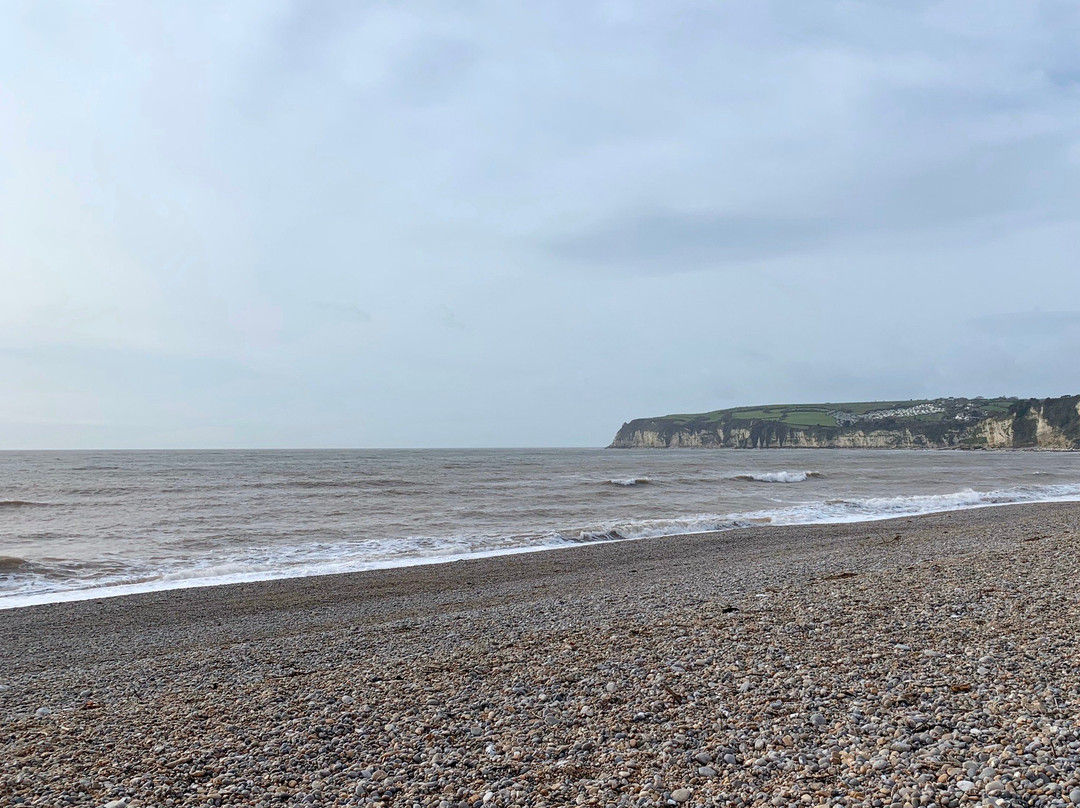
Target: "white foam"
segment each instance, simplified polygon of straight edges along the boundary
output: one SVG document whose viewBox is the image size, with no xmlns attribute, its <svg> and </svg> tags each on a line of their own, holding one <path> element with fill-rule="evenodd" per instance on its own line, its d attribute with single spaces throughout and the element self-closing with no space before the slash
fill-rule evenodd
<svg viewBox="0 0 1080 808">
<path fill-rule="evenodd" d="M 608 483 L 613 485 L 630 487 L 643 484 L 647 484 L 651 482 L 648 477 L 637 477 L 633 478 L 620 478 L 608 480 Z"/>
<path fill-rule="evenodd" d="M 743 481 L 775 483 L 791 483 L 802 482 L 814 477 L 821 477 L 820 473 L 812 471 L 778 471 L 776 472 L 770 472 L 748 473 L 736 475 L 733 479 Z"/>
<path fill-rule="evenodd" d="M 352 560 L 328 560 L 294 566 L 258 567 L 242 564 L 228 564 L 200 570 L 200 574 L 176 572 L 153 579 L 129 583 L 87 587 L 82 589 L 2 596 L 0 600 L 0 610 L 53 603 L 79 601 L 161 591 L 215 586 L 368 571 L 372 570 L 448 563 L 470 559 L 530 553 L 568 546 L 565 540 L 553 538 L 547 543 L 531 546 L 505 547 L 496 549 L 471 551 L 438 556 L 418 556 L 366 561 Z"/>
<path fill-rule="evenodd" d="M 781 525 L 827 524 L 875 521 L 940 512 L 1013 504 L 1062 501 L 1080 501 L 1080 484 L 1029 486 L 981 492 L 970 489 L 943 495 L 923 495 L 809 502 L 774 509 L 728 514 L 702 514 L 672 519 L 644 520 L 605 524 L 579 534 L 579 542 L 607 539 L 639 539 L 719 531 L 764 524 Z"/>
<path fill-rule="evenodd" d="M 1035 502 L 1080 501 L 1080 484 L 1056 484 L 984 491 L 968 489 L 947 494 L 843 499 L 802 503 L 768 510 L 729 514 L 699 514 L 672 519 L 635 520 L 600 524 L 570 537 L 558 533 L 547 536 L 455 537 L 413 537 L 405 541 L 369 543 L 316 544 L 262 549 L 237 558 L 139 576 L 141 578 L 78 589 L 14 593 L 0 597 L 0 610 L 55 602 L 75 601 L 148 592 L 451 562 L 468 559 L 534 552 L 576 545 L 721 531 L 764 524 L 787 525 L 864 522 L 931 513 Z"/>
</svg>

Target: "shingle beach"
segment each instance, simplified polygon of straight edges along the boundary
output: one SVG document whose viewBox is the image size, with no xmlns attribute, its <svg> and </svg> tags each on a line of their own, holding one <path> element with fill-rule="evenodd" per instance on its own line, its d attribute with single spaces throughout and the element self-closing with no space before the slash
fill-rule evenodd
<svg viewBox="0 0 1080 808">
<path fill-rule="evenodd" d="M 767 527 L 355 574 L 173 591 L 0 611 L 0 804 L 45 806 L 346 805 L 393 806 L 655 806 L 659 805 L 1080 806 L 1080 503 L 992 508 L 881 522 L 805 527 Z"/>
</svg>

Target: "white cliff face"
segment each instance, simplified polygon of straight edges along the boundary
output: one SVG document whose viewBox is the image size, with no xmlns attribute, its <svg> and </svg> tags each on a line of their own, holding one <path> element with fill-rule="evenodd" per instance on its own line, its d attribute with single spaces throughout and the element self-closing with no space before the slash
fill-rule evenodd
<svg viewBox="0 0 1080 808">
<path fill-rule="evenodd" d="M 984 420 L 971 431 L 971 437 L 985 442 L 986 447 L 992 449 L 1013 448 L 1016 440 L 1014 419 L 1009 416 Z M 1074 443 L 1058 428 L 1048 422 L 1041 408 L 1031 412 L 1026 418 L 1033 423 L 1035 447 L 1042 449 L 1062 450 L 1074 448 Z"/>
<path fill-rule="evenodd" d="M 918 423 L 906 428 L 896 423 L 890 428 L 880 428 L 876 419 L 864 419 L 830 427 L 800 427 L 765 421 L 741 421 L 738 426 L 731 425 L 726 433 L 718 421 L 690 424 L 682 416 L 678 422 L 665 419 L 644 419 L 623 426 L 612 445 L 617 448 L 862 448 L 898 449 L 959 447 L 995 449 L 1034 448 L 1049 450 L 1080 450 L 1080 440 L 1076 439 L 1077 422 L 1069 410 L 1076 407 L 1076 417 L 1080 419 L 1080 401 L 1048 400 L 1020 402 L 1022 415 L 1014 407 L 1011 414 L 992 416 L 973 424 L 970 418 L 959 417 L 935 426 L 931 431 L 939 437 L 929 438 Z"/>
<path fill-rule="evenodd" d="M 910 431 L 880 430 L 863 430 L 847 431 L 830 440 L 824 440 L 809 432 L 791 429 L 782 445 L 787 448 L 926 448 L 934 446 L 921 435 L 913 435 Z M 617 448 L 754 448 L 751 430 L 743 428 L 730 429 L 726 442 L 715 430 L 678 430 L 668 439 L 655 430 L 638 430 L 612 444 Z M 769 446 L 777 448 L 780 444 L 774 439 Z"/>
<path fill-rule="evenodd" d="M 798 433 L 802 439 L 798 442 L 792 441 L 792 445 L 813 448 L 923 448 L 930 445 L 922 435 L 913 435 L 910 431 L 860 430 L 838 434 L 834 439 L 822 441 L 807 433 Z"/>
<path fill-rule="evenodd" d="M 1036 445 L 1041 448 L 1054 449 L 1067 449 L 1072 448 L 1072 443 L 1061 430 L 1051 425 L 1041 411 L 1034 413 L 1036 430 Z"/>
<path fill-rule="evenodd" d="M 922 435 L 913 434 L 908 430 L 860 430 L 842 432 L 831 439 L 823 439 L 811 433 L 798 431 L 791 434 L 785 444 L 794 448 L 926 448 L 938 445 L 930 442 Z"/>
<path fill-rule="evenodd" d="M 645 430 L 638 430 L 631 433 L 626 440 L 621 439 L 612 445 L 618 448 L 669 448 L 669 444 L 666 440 L 662 438 L 658 432 Z"/>
<path fill-rule="evenodd" d="M 1013 419 L 1008 417 L 986 419 L 975 426 L 969 433 L 972 440 L 985 443 L 988 448 L 993 449 L 1010 448 L 1013 444 Z"/>
</svg>

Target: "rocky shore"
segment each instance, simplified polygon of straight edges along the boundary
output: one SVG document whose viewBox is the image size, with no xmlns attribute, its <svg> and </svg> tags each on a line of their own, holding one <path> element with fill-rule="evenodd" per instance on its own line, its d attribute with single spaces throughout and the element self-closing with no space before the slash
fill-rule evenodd
<svg viewBox="0 0 1080 808">
<path fill-rule="evenodd" d="M 158 593 L 0 612 L 0 804 L 47 806 L 311 805 L 448 806 L 840 805 L 855 806 L 1080 806 L 1080 503 L 1007 507 L 852 525 L 773 528 L 613 544 L 428 567 Z"/>
</svg>

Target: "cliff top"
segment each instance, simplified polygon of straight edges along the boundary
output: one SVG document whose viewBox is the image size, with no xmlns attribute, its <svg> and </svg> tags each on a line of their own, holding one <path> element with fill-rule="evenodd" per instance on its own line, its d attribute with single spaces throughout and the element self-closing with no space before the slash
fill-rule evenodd
<svg viewBox="0 0 1080 808">
<path fill-rule="evenodd" d="M 894 419 L 910 419 L 927 422 L 974 420 L 1007 413 L 1020 399 L 1010 397 L 993 398 L 945 398 L 914 400 L 804 404 L 784 404 L 731 408 L 696 414 L 674 414 L 646 420 L 664 421 L 682 425 L 687 424 L 705 425 L 727 421 L 734 422 L 768 421 L 797 427 L 818 426 L 825 427 Z"/>
<path fill-rule="evenodd" d="M 611 446 L 615 448 L 707 447 L 766 448 L 774 446 L 926 448 L 933 447 L 990 448 L 1080 448 L 1080 395 L 1052 399 L 986 398 L 942 398 L 914 400 L 804 404 L 786 404 L 731 408 L 696 414 L 679 414 L 639 419 L 623 424 Z"/>
</svg>

